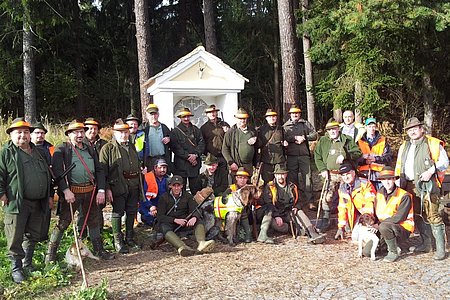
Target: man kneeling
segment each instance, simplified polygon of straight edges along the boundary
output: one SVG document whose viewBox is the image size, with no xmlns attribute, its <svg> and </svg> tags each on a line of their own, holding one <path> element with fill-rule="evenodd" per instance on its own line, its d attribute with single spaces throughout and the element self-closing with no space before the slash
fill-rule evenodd
<svg viewBox="0 0 450 300">
<path fill-rule="evenodd" d="M 287 181 L 288 170 L 276 164 L 274 174 L 275 180 L 266 185 L 263 195 L 264 204 L 257 212 L 263 212 L 264 216 L 262 220 L 260 232 L 257 241 L 270 244 L 274 243 L 273 239 L 268 236 L 268 230 L 270 226 L 275 230 L 286 234 L 289 230 L 289 218 L 293 217 L 292 222 L 298 222 L 301 227 L 306 231 L 310 239 L 309 241 L 315 244 L 322 244 L 325 240 L 325 236 L 318 233 L 307 216 L 300 208 L 300 203 L 298 200 L 298 190 L 295 184 Z"/>
<path fill-rule="evenodd" d="M 205 241 L 205 228 L 203 223 L 201 223 L 199 213 L 196 209 L 198 205 L 197 204 L 190 193 L 186 191 L 183 191 L 183 178 L 175 174 L 171 179 L 169 185 L 169 191 L 162 195 L 159 204 L 157 220 L 161 230 L 166 240 L 177 249 L 178 253 L 182 256 L 189 256 L 195 254 L 196 252 L 205 253 L 211 251 L 214 247 L 214 241 Z M 188 228 L 193 226 L 196 239 L 199 244 L 196 250 L 186 245 L 175 233 L 180 228 Z M 188 217 L 192 212 L 192 217 L 188 218 Z"/>
</svg>

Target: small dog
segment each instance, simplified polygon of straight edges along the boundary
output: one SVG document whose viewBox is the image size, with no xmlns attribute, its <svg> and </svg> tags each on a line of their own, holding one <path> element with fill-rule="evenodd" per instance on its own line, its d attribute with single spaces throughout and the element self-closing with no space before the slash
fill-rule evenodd
<svg viewBox="0 0 450 300">
<path fill-rule="evenodd" d="M 357 224 L 353 230 L 357 235 L 358 247 L 358 258 L 362 258 L 363 247 L 370 241 L 372 241 L 371 254 L 370 260 L 375 261 L 376 259 L 375 252 L 377 248 L 379 243 L 379 239 L 376 233 L 372 232 L 370 227 L 375 224 L 375 220 L 373 215 L 365 213 L 361 215 L 359 219 L 359 223 Z"/>
<path fill-rule="evenodd" d="M 66 252 L 65 259 L 69 267 L 75 269 L 78 273 L 81 269 L 81 263 L 77 252 L 76 243 L 74 242 L 68 249 Z M 93 255 L 93 254 L 85 244 L 80 240 L 79 239 L 78 243 L 80 250 L 80 252 L 81 258 L 88 257 L 97 260 L 99 260 L 99 258 Z"/>
</svg>

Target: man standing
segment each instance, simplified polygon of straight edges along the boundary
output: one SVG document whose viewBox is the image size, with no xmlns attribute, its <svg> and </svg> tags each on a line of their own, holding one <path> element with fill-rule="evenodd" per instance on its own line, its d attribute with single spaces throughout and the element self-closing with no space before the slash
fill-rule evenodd
<svg viewBox="0 0 450 300">
<path fill-rule="evenodd" d="M 427 252 L 431 251 L 431 230 L 436 242 L 436 252 L 434 256 L 435 261 L 444 259 L 446 255 L 444 238 L 445 228 L 442 218 L 438 211 L 439 205 L 439 201 L 440 189 L 444 174 L 449 165 L 448 157 L 444 147 L 444 142 L 438 139 L 425 134 L 425 130 L 422 123 L 416 117 L 412 117 L 407 122 L 405 127 L 409 140 L 404 142 L 400 147 L 395 170 L 395 175 L 400 177 L 400 186 L 410 193 L 414 196 L 413 202 L 415 216 L 414 221 L 422 237 L 422 243 L 414 249 L 415 252 Z"/>
<path fill-rule="evenodd" d="M 111 223 L 116 251 L 120 253 L 128 253 L 129 250 L 127 246 L 136 247 L 133 237 L 134 233 L 134 221 L 137 210 L 138 199 L 140 195 L 139 189 L 140 185 L 139 175 L 141 176 L 139 159 L 133 144 L 129 143 L 129 124 L 123 123 L 122 119 L 117 119 L 113 128 L 114 139 L 103 147 L 100 153 L 100 162 L 105 171 L 106 181 L 106 199 L 112 203 L 112 208 Z M 126 233 L 125 244 L 121 229 L 122 225 L 122 216 L 126 213 Z"/>
<path fill-rule="evenodd" d="M 374 184 L 377 189 L 381 187 L 381 183 L 377 179 L 379 173 L 384 166 L 391 164 L 393 157 L 390 147 L 386 140 L 377 130 L 377 123 L 375 118 L 370 117 L 365 120 L 366 131 L 358 142 L 358 146 L 363 154 L 362 159 L 362 165 L 359 166 L 359 171 L 363 174 Z"/>
<path fill-rule="evenodd" d="M 341 129 L 341 133 L 350 136 L 357 143 L 362 136 L 365 131 L 365 129 L 363 125 L 355 122 L 355 117 L 353 111 L 349 110 L 346 110 L 343 114 L 343 118 L 344 122 L 340 124 Z"/>
<path fill-rule="evenodd" d="M 305 199 L 309 209 L 314 210 L 317 208 L 314 204 L 314 200 L 312 186 L 311 169 L 310 165 L 311 155 L 308 141 L 313 141 L 317 140 L 317 134 L 312 124 L 301 118 L 301 109 L 297 106 L 293 106 L 289 111 L 290 119 L 283 125 L 285 132 L 285 138 L 288 143 L 287 150 L 287 167 L 289 171 L 288 177 L 290 182 L 295 183 L 300 189 L 304 195 L 303 199 Z"/>
<path fill-rule="evenodd" d="M 380 223 L 373 227 L 380 231 L 381 236 L 385 241 L 388 247 L 388 252 L 383 261 L 388 262 L 392 262 L 396 261 L 399 255 L 397 245 L 407 240 L 410 234 L 414 232 L 414 217 L 412 195 L 406 191 L 396 186 L 395 182 L 396 178 L 393 167 L 385 167 L 380 172 L 378 178 L 381 182 L 383 186 L 376 194 L 375 205 L 375 213 Z M 369 242 L 364 249 L 364 255 L 370 255 L 370 251 L 371 243 Z"/>
<path fill-rule="evenodd" d="M 220 111 L 214 104 L 206 108 L 205 112 L 209 120 L 204 124 L 200 128 L 206 146 L 205 149 L 205 154 L 211 153 L 213 155 L 218 159 L 218 167 L 220 172 L 227 172 L 227 165 L 225 160 L 222 154 L 222 149 L 223 141 L 225 133 L 223 127 L 227 125 L 225 122 L 218 117 L 218 112 Z"/>
<path fill-rule="evenodd" d="M 86 128 L 83 123 L 74 120 L 69 125 L 65 133 L 69 140 L 56 148 L 52 161 L 53 172 L 56 177 L 62 175 L 66 169 L 74 163 L 75 167 L 70 171 L 65 180 L 60 180 L 58 184 L 61 208 L 59 219 L 51 235 L 46 259 L 46 263 L 52 262 L 56 261 L 57 250 L 64 232 L 72 221 L 71 206 L 73 207 L 72 211 L 80 208 L 83 214 L 87 219 L 86 223 L 89 230 L 89 234 L 94 250 L 94 254 L 98 256 L 102 259 L 113 259 L 114 255 L 107 252 L 103 249 L 103 242 L 100 233 L 100 210 L 97 206 L 105 204 L 105 178 L 104 171 L 99 162 L 97 153 L 94 148 L 84 141 L 85 132 Z M 84 227 L 80 230 L 84 231 Z"/>
<path fill-rule="evenodd" d="M 286 160 L 284 153 L 284 132 L 283 127 L 277 124 L 277 114 L 274 110 L 269 108 L 266 112 L 265 116 L 267 123 L 261 126 L 258 130 L 257 137 L 256 148 L 260 150 L 260 161 L 262 164 L 262 178 L 266 184 L 274 178 L 273 172 L 276 165 L 285 164 Z"/>
<path fill-rule="evenodd" d="M 131 114 L 129 114 L 124 121 L 129 125 L 130 138 L 130 142 L 134 144 L 137 152 L 139 152 L 143 150 L 144 141 L 144 137 L 142 140 L 142 147 L 138 148 L 138 142 L 136 141 L 140 140 L 139 138 L 144 135 L 143 131 L 139 129 L 140 119 Z"/>
<path fill-rule="evenodd" d="M 320 244 L 325 241 L 325 237 L 317 232 L 310 220 L 301 209 L 298 199 L 298 190 L 295 184 L 287 181 L 288 171 L 283 167 L 277 165 L 274 172 L 275 180 L 268 183 L 265 188 L 263 195 L 264 205 L 256 211 L 264 213 L 262 220 L 260 232 L 257 241 L 270 244 L 274 243 L 273 239 L 268 236 L 269 226 L 278 232 L 285 233 L 289 232 L 289 222 L 296 222 L 298 219 L 301 225 L 307 233 L 310 239 L 309 241 L 315 244 Z M 295 218 L 295 220 L 290 219 Z"/>
<path fill-rule="evenodd" d="M 159 109 L 157 105 L 153 104 L 149 104 L 146 109 L 146 115 L 148 120 L 148 124 L 143 124 L 144 136 L 144 151 L 141 159 L 144 163 L 144 165 L 148 170 L 152 170 L 154 161 L 161 158 L 165 160 L 168 165 L 168 175 L 173 172 L 171 163 L 172 159 L 170 129 L 164 124 L 159 122 Z M 140 149 L 139 145 L 136 149 Z M 143 138 L 140 136 L 139 140 Z"/>
<path fill-rule="evenodd" d="M 344 163 L 339 167 L 339 172 L 342 177 L 342 182 L 339 187 L 338 194 L 339 194 L 338 215 L 338 229 L 335 236 L 335 240 L 339 238 L 344 239 L 344 233 L 347 226 L 352 232 L 360 217 L 363 213 L 374 215 L 374 208 L 373 203 L 375 199 L 376 191 L 372 183 L 364 178 L 357 177 L 355 171 L 350 163 Z M 353 232 L 351 236 L 357 236 L 358 232 Z"/>
<path fill-rule="evenodd" d="M 107 141 L 101 138 L 100 138 L 99 134 L 101 127 L 100 123 L 96 120 L 93 118 L 87 118 L 84 123 L 84 124 L 87 129 L 85 133 L 86 140 L 96 151 L 99 156 L 102 147 L 107 144 Z"/>
<path fill-rule="evenodd" d="M 46 137 L 47 130 L 40 121 L 32 125 L 31 137 L 31 141 L 37 148 L 43 150 L 40 152 L 44 153 L 46 159 L 50 164 L 51 158 L 54 152 L 54 147 L 52 144 L 45 140 L 45 135 Z M 51 218 L 51 208 L 45 211 L 44 220 L 42 226 L 43 226 L 41 230 L 42 234 L 40 241 L 44 241 L 48 239 L 48 235 Z M 53 190 L 50 196 L 54 197 L 53 196 Z M 53 207 L 53 202 L 52 205 Z"/>
<path fill-rule="evenodd" d="M 257 138 L 257 133 L 255 129 L 247 124 L 249 116 L 247 112 L 244 109 L 240 108 L 235 115 L 237 123 L 230 128 L 225 134 L 224 141 L 222 148 L 222 153 L 227 163 L 233 179 L 238 169 L 241 167 L 248 171 L 251 178 L 256 158 L 256 150 L 255 145 Z"/>
<path fill-rule="evenodd" d="M 194 227 L 194 233 L 198 243 L 197 252 L 204 253 L 211 251 L 214 247 L 215 243 L 214 241 L 205 241 L 205 228 L 201 221 L 199 213 L 193 211 L 198 207 L 191 194 L 183 189 L 183 179 L 180 175 L 175 175 L 170 179 L 169 191 L 161 196 L 157 218 L 161 230 L 166 240 L 177 249 L 180 256 L 189 256 L 195 254 L 196 250 L 193 249 L 185 244 L 177 235 L 174 231 L 179 225 L 185 228 Z M 187 219 L 187 217 L 190 213 L 194 212 L 191 218 Z"/>
<path fill-rule="evenodd" d="M 321 223 L 320 230 L 325 231 L 328 229 L 329 225 L 330 210 L 337 204 L 337 190 L 340 183 L 339 168 L 344 159 L 353 161 L 354 162 L 362 156 L 361 151 L 352 138 L 344 134 L 340 134 L 338 121 L 337 123 L 332 117 L 326 125 L 325 129 L 328 133 L 321 137 L 315 148 L 314 155 L 315 163 L 319 172 L 326 182 L 326 193 L 322 200 L 323 218 Z"/>
<path fill-rule="evenodd" d="M 174 174 L 182 176 L 185 181 L 189 180 L 189 189 L 194 194 L 199 190 L 196 186 L 198 176 L 201 165 L 201 156 L 205 148 L 205 144 L 200 129 L 191 123 L 190 119 L 193 115 L 188 108 L 183 108 L 176 116 L 182 120 L 172 132 L 171 137 L 174 155 Z"/>
<path fill-rule="evenodd" d="M 12 264 L 12 277 L 14 282 L 19 283 L 25 280 L 23 268 L 33 269 L 32 262 L 35 245 L 40 239 L 44 213 L 49 209 L 49 205 L 53 205 L 53 201 L 50 197 L 50 189 L 51 179 L 45 154 L 40 152 L 30 141 L 30 124 L 22 118 L 16 118 L 5 132 L 10 135 L 11 140 L 2 147 L 0 154 L 0 199 L 3 205 L 4 212 L 5 234 L 7 241 L 7 255 Z"/>
<path fill-rule="evenodd" d="M 158 205 L 161 195 L 169 190 L 168 186 L 169 178 L 167 174 L 167 169 L 168 165 L 164 159 L 157 159 L 154 166 L 152 171 L 145 174 L 143 183 L 144 187 L 144 193 L 146 198 L 140 202 L 139 208 L 139 212 L 141 215 L 142 221 L 149 226 L 153 226 L 158 212 Z"/>
</svg>

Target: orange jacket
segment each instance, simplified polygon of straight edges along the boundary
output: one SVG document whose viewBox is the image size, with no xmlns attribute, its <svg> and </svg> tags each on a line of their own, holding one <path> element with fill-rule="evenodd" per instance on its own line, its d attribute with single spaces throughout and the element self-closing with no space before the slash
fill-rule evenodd
<svg viewBox="0 0 450 300">
<path fill-rule="evenodd" d="M 338 213 L 338 227 L 343 228 L 348 223 L 351 229 L 354 227 L 358 213 L 361 214 L 368 213 L 374 215 L 374 207 L 373 205 L 375 198 L 376 191 L 372 183 L 362 178 L 357 177 L 354 184 L 354 188 L 351 193 L 351 196 L 346 190 L 347 184 L 342 183 L 339 188 L 338 192 L 339 196 Z"/>
<path fill-rule="evenodd" d="M 408 231 L 413 233 L 414 229 L 414 218 L 413 203 L 411 194 L 401 188 L 397 188 L 394 194 L 387 201 L 383 193 L 377 193 L 376 197 L 375 208 L 375 212 L 380 222 L 395 215 L 402 200 L 405 195 L 409 196 L 411 200 L 411 205 L 406 219 L 398 223 L 400 225 Z"/>
<path fill-rule="evenodd" d="M 386 142 L 386 141 L 385 137 L 381 136 L 377 141 L 375 145 L 374 145 L 371 149 L 368 142 L 363 140 L 362 139 L 358 140 L 358 144 L 363 154 L 373 154 L 379 156 L 383 154 L 385 148 Z M 373 163 L 369 165 L 368 164 L 360 166 L 359 169 L 361 171 L 372 170 L 378 172 L 380 172 L 384 166 L 385 165 L 376 163 Z"/>
</svg>

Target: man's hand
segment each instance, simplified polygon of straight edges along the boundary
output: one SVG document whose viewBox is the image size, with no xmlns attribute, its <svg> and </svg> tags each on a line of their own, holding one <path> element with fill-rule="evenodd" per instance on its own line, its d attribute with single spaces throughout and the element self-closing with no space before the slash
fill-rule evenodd
<svg viewBox="0 0 450 300">
<path fill-rule="evenodd" d="M 337 240 L 340 238 L 342 240 L 344 240 L 344 235 L 343 228 L 339 228 L 336 233 L 334 239 Z"/>
<path fill-rule="evenodd" d="M 295 136 L 294 139 L 295 137 L 295 142 L 296 144 L 300 144 L 304 142 L 305 141 L 305 137 L 303 136 Z"/>
<path fill-rule="evenodd" d="M 9 200 L 6 195 L 5 193 L 0 199 L 2 201 L 2 205 L 5 206 L 7 206 L 9 204 Z"/>
<path fill-rule="evenodd" d="M 325 179 L 329 179 L 329 172 L 326 170 L 323 171 L 319 174 Z"/>
<path fill-rule="evenodd" d="M 170 141 L 170 137 L 165 137 L 161 140 L 163 144 L 168 144 Z"/>
<path fill-rule="evenodd" d="M 275 221 L 277 225 L 278 226 L 282 226 L 283 224 L 283 219 L 280 217 L 275 217 Z"/>
<path fill-rule="evenodd" d="M 178 225 L 185 226 L 187 221 L 186 219 L 181 219 L 175 218 L 174 221 L 174 223 Z"/>
<path fill-rule="evenodd" d="M 195 154 L 188 154 L 188 158 L 187 159 L 191 165 L 195 163 L 196 163 L 197 159 L 197 155 Z"/>
<path fill-rule="evenodd" d="M 343 155 L 342 154 L 340 155 L 336 158 L 336 163 L 338 164 L 342 164 L 342 163 L 344 160 L 345 159 Z"/>
<path fill-rule="evenodd" d="M 230 170 L 234 172 L 236 172 L 238 169 L 238 165 L 236 163 L 232 163 L 230 166 Z"/>
<path fill-rule="evenodd" d="M 299 208 L 294 207 L 293 209 L 292 207 L 292 211 L 294 216 L 297 215 L 298 209 Z"/>
<path fill-rule="evenodd" d="M 193 217 L 189 219 L 186 224 L 187 227 L 193 227 L 195 224 L 197 220 L 197 218 L 195 217 Z"/>
<path fill-rule="evenodd" d="M 432 172 L 431 174 L 431 172 L 427 170 L 428 171 L 423 172 L 419 177 L 420 180 L 426 182 L 428 182 L 433 174 Z"/>
<path fill-rule="evenodd" d="M 150 209 L 150 213 L 154 218 L 157 214 L 157 207 L 155 206 L 151 206 Z"/>
<path fill-rule="evenodd" d="M 75 201 L 75 197 L 73 192 L 68 188 L 63 191 L 64 197 L 68 204 L 69 203 L 74 203 Z"/>
<path fill-rule="evenodd" d="M 250 145 L 254 145 L 256 143 L 257 137 L 253 137 L 248 139 L 248 144 Z"/>
<path fill-rule="evenodd" d="M 374 224 L 370 226 L 368 226 L 369 232 L 374 233 L 378 232 L 379 228 L 379 224 Z"/>
<path fill-rule="evenodd" d="M 111 203 L 112 203 L 114 199 L 113 198 L 112 190 L 108 189 L 106 191 L 105 198 L 106 196 L 106 201 L 110 202 Z"/>
<path fill-rule="evenodd" d="M 105 192 L 98 192 L 96 197 L 96 201 L 98 205 L 103 205 L 105 202 Z"/>
</svg>

